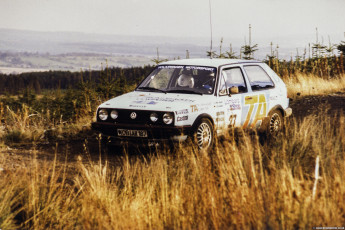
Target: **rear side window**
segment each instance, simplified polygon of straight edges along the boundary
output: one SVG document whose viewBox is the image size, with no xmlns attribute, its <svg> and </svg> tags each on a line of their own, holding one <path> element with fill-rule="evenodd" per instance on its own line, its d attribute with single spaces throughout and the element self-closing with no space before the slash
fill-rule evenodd
<svg viewBox="0 0 345 230">
<path fill-rule="evenodd" d="M 274 84 L 273 82 L 266 72 L 259 66 L 253 66 L 255 65 L 251 66 L 244 66 L 245 71 L 248 77 L 251 87 L 253 91 L 257 90 L 261 90 L 265 89 L 274 88 Z"/>
</svg>

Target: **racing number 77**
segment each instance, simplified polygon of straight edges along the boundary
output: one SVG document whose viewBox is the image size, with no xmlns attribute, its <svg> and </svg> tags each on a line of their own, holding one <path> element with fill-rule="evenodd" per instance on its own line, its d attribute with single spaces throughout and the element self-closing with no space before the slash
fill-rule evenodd
<svg viewBox="0 0 345 230">
<path fill-rule="evenodd" d="M 254 127 L 256 124 L 258 120 L 262 120 L 266 115 L 267 107 L 266 99 L 264 94 L 259 94 L 261 95 L 246 96 L 245 99 L 245 105 L 249 105 L 250 106 L 249 109 L 246 119 L 243 125 L 243 128 L 247 128 L 250 122 L 250 120 L 252 116 L 255 104 L 259 103 L 258 104 L 258 105 L 255 116 L 252 123 L 251 122 L 251 127 Z"/>
</svg>

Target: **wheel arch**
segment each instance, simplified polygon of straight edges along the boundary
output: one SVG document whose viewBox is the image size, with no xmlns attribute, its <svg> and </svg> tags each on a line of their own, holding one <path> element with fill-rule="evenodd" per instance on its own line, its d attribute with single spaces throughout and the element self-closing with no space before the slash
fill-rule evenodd
<svg viewBox="0 0 345 230">
<path fill-rule="evenodd" d="M 280 111 L 283 117 L 285 117 L 285 111 L 281 105 L 277 105 L 273 107 L 268 113 L 268 115 L 272 113 L 272 112 L 276 110 Z"/>
<path fill-rule="evenodd" d="M 200 120 L 204 118 L 209 119 L 213 126 L 214 129 L 215 123 L 214 125 L 214 121 L 212 117 L 212 116 L 206 113 L 202 113 L 204 114 L 201 114 L 197 117 L 193 123 L 192 127 L 195 128 L 196 126 L 200 121 Z"/>
</svg>

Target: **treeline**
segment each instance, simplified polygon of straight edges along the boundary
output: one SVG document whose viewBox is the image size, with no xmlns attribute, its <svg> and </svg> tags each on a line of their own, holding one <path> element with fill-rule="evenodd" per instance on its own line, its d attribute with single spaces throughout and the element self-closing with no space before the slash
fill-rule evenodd
<svg viewBox="0 0 345 230">
<path fill-rule="evenodd" d="M 325 57 L 303 58 L 296 58 L 295 60 L 291 59 L 290 61 L 283 60 L 279 60 L 278 58 L 270 56 L 265 61 L 278 75 L 284 78 L 292 77 L 298 74 L 311 74 L 322 78 L 327 79 L 340 76 L 345 73 L 345 65 L 343 53 L 338 56 Z"/>
<path fill-rule="evenodd" d="M 80 87 L 80 84 L 84 84 L 90 82 L 97 84 L 99 83 L 121 85 L 132 85 L 138 83 L 153 70 L 153 66 L 145 66 L 143 67 L 135 67 L 125 68 L 113 67 L 98 71 L 83 71 L 79 72 L 61 71 L 34 72 L 8 75 L 4 74 L 0 74 L 0 94 L 6 94 L 15 95 L 20 93 L 29 88 L 38 94 L 43 90 L 64 89 L 74 89 Z"/>
<path fill-rule="evenodd" d="M 278 43 L 275 48 L 272 42 L 270 43 L 271 47 L 271 53 L 267 55 L 264 61 L 266 63 L 279 75 L 284 78 L 287 77 L 292 77 L 298 74 L 312 74 L 326 79 L 343 75 L 345 67 L 344 59 L 345 51 L 345 41 L 341 41 L 339 44 L 331 44 L 331 42 L 327 45 L 326 45 L 319 41 L 318 30 L 316 27 L 316 43 L 308 43 L 308 50 L 306 46 L 302 55 L 299 55 L 298 48 L 296 55 L 289 60 L 283 60 L 279 58 L 279 47 Z M 207 56 L 213 58 L 240 59 L 244 59 L 249 60 L 254 59 L 254 53 L 259 50 L 258 48 L 258 44 L 251 44 L 251 25 L 249 25 L 249 44 L 242 45 L 239 54 L 233 51 L 231 43 L 230 46 L 230 50 L 223 50 L 223 38 L 220 39 L 219 51 L 213 50 L 205 51 Z M 187 49 L 186 59 L 189 57 L 189 53 Z M 160 60 L 154 59 L 153 62 L 160 62 Z"/>
</svg>

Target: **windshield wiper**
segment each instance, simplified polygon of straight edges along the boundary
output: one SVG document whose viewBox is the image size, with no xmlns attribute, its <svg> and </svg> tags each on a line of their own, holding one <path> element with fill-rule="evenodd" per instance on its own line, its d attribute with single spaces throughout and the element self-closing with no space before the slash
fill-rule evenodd
<svg viewBox="0 0 345 230">
<path fill-rule="evenodd" d="M 163 90 L 151 87 L 138 87 L 137 89 L 149 90 L 158 91 L 166 94 L 167 92 Z"/>
<path fill-rule="evenodd" d="M 194 94 L 203 95 L 203 93 L 192 90 L 184 89 L 176 89 L 172 90 L 169 90 L 165 92 L 172 93 L 186 93 L 186 94 L 190 93 Z"/>
</svg>

